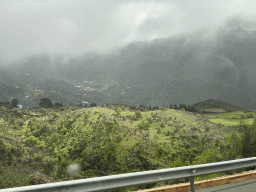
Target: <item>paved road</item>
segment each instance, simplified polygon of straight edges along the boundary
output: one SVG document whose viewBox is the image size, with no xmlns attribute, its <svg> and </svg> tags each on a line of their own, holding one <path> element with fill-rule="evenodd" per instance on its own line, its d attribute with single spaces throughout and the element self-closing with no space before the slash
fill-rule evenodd
<svg viewBox="0 0 256 192">
<path fill-rule="evenodd" d="M 197 189 L 194 191 L 199 192 L 256 192 L 256 178 L 252 178 L 254 179 L 250 179 L 233 183 L 221 185 L 201 189 Z M 191 192 L 190 190 L 189 192 Z"/>
<path fill-rule="evenodd" d="M 251 192 L 256 192 L 256 169 L 251 169 L 251 170 L 238 173 L 235 173 L 231 175 L 226 175 L 208 180 L 202 181 L 197 181 L 194 183 L 204 188 L 199 189 L 195 189 L 196 192 L 244 192 L 242 191 Z M 187 183 L 183 183 L 164 186 L 157 187 L 149 189 L 143 190 L 131 191 L 134 192 L 159 192 L 163 191 L 178 192 L 186 191 L 187 192 L 191 192 L 190 188 L 190 184 L 188 181 Z"/>
</svg>

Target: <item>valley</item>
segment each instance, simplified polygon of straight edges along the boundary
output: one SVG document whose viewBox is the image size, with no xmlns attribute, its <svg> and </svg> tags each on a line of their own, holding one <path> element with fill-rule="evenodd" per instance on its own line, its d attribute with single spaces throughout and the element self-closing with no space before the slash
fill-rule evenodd
<svg viewBox="0 0 256 192">
<path fill-rule="evenodd" d="M 61 103 L 68 106 L 71 101 L 73 105 L 78 105 L 83 102 L 103 104 L 108 103 L 135 105 L 167 105 L 171 103 L 185 103 L 189 105 L 206 100 L 212 99 L 238 106 L 247 110 L 251 109 L 256 110 L 255 63 L 255 56 L 252 52 L 255 48 L 255 38 L 243 28 L 246 21 L 238 20 L 235 25 L 231 22 L 218 28 L 215 36 L 210 39 L 203 39 L 202 33 L 186 35 L 182 34 L 167 38 L 159 38 L 149 42 L 132 42 L 113 52 L 106 54 L 100 54 L 96 52 L 89 52 L 73 58 L 64 59 L 65 55 L 58 55 L 47 53 L 32 55 L 14 63 L 0 66 L 0 101 L 7 101 L 15 98 L 19 100 L 21 105 L 25 107 L 38 107 L 39 100 L 43 97 L 48 97 L 55 103 Z M 244 36 L 242 41 L 238 36 Z"/>
<path fill-rule="evenodd" d="M 3 6 L 0 1 L 1 42 L 0 57 L 0 190 L 17 187 L 106 176 L 145 171 L 212 163 L 252 157 L 256 157 L 256 31 L 256 2 L 247 0 L 224 3 L 218 2 L 184 1 L 93 1 L 89 0 L 59 1 L 4 1 Z M 108 192 L 127 192 L 188 182 L 189 178 L 116 189 Z M 242 170 L 229 171 L 193 178 L 197 181 L 209 179 L 256 169 L 256 167 L 249 167 Z M 111 189 L 119 186 L 114 183 Z M 99 180 L 99 185 L 106 186 Z"/>
</svg>

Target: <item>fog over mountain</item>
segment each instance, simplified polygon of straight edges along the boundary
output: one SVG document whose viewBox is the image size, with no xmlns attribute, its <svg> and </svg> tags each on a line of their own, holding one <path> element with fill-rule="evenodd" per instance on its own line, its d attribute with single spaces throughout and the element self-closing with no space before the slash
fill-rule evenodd
<svg viewBox="0 0 256 192">
<path fill-rule="evenodd" d="M 186 4 L 179 1 L 123 1 L 116 1 L 96 3 L 91 1 L 77 1 L 73 4 L 69 1 L 55 1 L 51 4 L 40 1 L 11 1 L 4 1 L 1 13 L 7 21 L 1 21 L 9 35 L 0 34 L 0 39 L 3 45 L 1 50 L 0 87 L 0 101 L 8 101 L 12 98 L 18 98 L 20 104 L 27 106 L 38 106 L 39 100 L 44 97 L 49 97 L 53 102 L 61 102 L 66 105 L 84 102 L 101 104 L 108 103 L 142 104 L 147 105 L 192 104 L 209 99 L 213 99 L 225 102 L 248 109 L 256 109 L 256 36 L 255 3 L 248 1 L 233 1 L 228 6 L 222 1 L 196 1 Z M 50 17 L 50 10 L 56 10 L 55 14 Z M 25 25 L 25 21 L 31 21 L 31 25 Z M 45 8 L 45 12 L 40 11 L 40 7 Z M 59 5 L 63 10 L 57 9 Z M 13 37 L 17 40 L 15 45 Z M 27 42 L 26 46 L 20 45 Z M 68 10 L 63 8 L 72 7 Z M 87 15 L 83 12 L 87 11 Z M 35 29 L 32 33 L 31 29 Z"/>
</svg>

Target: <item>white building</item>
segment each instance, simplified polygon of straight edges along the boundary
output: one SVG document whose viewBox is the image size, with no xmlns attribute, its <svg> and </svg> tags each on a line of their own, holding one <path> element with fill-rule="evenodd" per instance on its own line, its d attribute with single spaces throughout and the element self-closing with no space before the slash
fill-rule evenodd
<svg viewBox="0 0 256 192">
<path fill-rule="evenodd" d="M 17 105 L 21 110 L 23 106 L 21 105 Z"/>
</svg>

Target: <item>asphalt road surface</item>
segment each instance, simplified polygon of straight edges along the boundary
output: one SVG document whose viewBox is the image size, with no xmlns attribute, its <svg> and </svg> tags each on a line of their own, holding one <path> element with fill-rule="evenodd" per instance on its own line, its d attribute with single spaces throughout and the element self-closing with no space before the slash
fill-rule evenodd
<svg viewBox="0 0 256 192">
<path fill-rule="evenodd" d="M 199 192 L 256 192 L 256 178 L 252 178 L 254 179 L 250 179 L 233 183 L 221 185 L 201 189 L 197 189 L 194 191 Z M 191 192 L 190 190 L 189 192 Z"/>
</svg>

